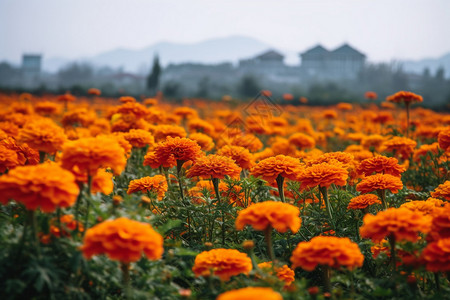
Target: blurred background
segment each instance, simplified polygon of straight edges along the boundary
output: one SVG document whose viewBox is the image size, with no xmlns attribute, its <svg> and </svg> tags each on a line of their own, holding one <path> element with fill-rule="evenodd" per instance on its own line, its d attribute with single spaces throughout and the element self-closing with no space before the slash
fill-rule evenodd
<svg viewBox="0 0 450 300">
<path fill-rule="evenodd" d="M 153 96 L 159 90 L 167 97 L 176 99 L 187 97 L 221 99 L 224 95 L 241 99 L 252 98 L 261 90 L 270 90 L 276 99 L 288 94 L 294 98 L 307 97 L 310 104 L 329 104 L 342 101 L 355 102 L 363 100 L 365 91 L 374 91 L 382 98 L 399 90 L 410 90 L 424 96 L 424 104 L 433 107 L 445 107 L 450 101 L 450 0 L 399 0 L 395 1 L 345 0 L 210 1 L 90 0 L 0 0 L 0 91 L 26 91 L 36 93 L 62 93 L 67 91 L 82 95 L 91 87 L 99 88 L 104 96 L 133 95 Z"/>
</svg>

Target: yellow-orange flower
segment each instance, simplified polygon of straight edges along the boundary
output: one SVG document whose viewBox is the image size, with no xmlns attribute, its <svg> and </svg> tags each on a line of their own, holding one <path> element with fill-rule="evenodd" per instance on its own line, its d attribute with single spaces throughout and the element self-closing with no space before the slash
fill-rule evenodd
<svg viewBox="0 0 450 300">
<path fill-rule="evenodd" d="M 157 144 L 154 150 L 159 162 L 160 161 L 163 164 L 169 160 L 174 159 L 178 162 L 194 161 L 203 156 L 204 156 L 200 146 L 194 141 L 190 139 L 186 138 L 182 138 L 176 137 L 177 138 L 168 137 L 165 141 Z"/>
<path fill-rule="evenodd" d="M 420 212 L 425 215 L 429 215 L 433 213 L 436 208 L 444 206 L 444 202 L 438 199 L 430 198 L 425 201 L 410 201 L 402 204 L 400 207 L 406 208 L 411 210 L 414 211 Z"/>
<path fill-rule="evenodd" d="M 325 265 L 334 268 L 346 267 L 351 270 L 357 267 L 361 267 L 363 263 L 364 258 L 357 244 L 353 242 L 348 238 L 344 238 L 328 236 L 318 236 L 313 238 L 308 242 L 300 242 L 294 250 L 290 259 L 294 268 L 300 267 L 307 271 L 312 271 L 319 265 Z"/>
<path fill-rule="evenodd" d="M 165 176 L 161 175 L 156 175 L 152 177 L 148 176 L 130 181 L 127 193 L 129 194 L 134 193 L 139 191 L 146 192 L 152 192 L 157 194 L 159 200 L 161 201 L 168 189 L 168 185 Z"/>
<path fill-rule="evenodd" d="M 266 201 L 253 204 L 246 208 L 238 212 L 238 215 L 235 222 L 236 230 L 242 230 L 247 225 L 252 226 L 255 230 L 259 230 L 261 231 L 266 229 L 270 226 L 280 232 L 286 232 L 289 228 L 294 234 L 298 231 L 301 225 L 301 219 L 299 216 L 300 212 L 298 207 L 287 203 L 272 201 Z"/>
<path fill-rule="evenodd" d="M 208 156 L 199 157 L 195 162 L 191 168 L 186 173 L 187 177 L 194 177 L 198 176 L 203 177 L 209 177 L 223 179 L 227 175 L 233 178 L 238 178 L 240 174 L 241 169 L 231 158 L 219 155 L 206 155 Z"/>
<path fill-rule="evenodd" d="M 433 211 L 431 215 L 432 217 L 430 234 L 430 238 L 436 240 L 442 238 L 450 238 L 450 206 L 448 204 L 441 208 L 437 208 Z"/>
<path fill-rule="evenodd" d="M 266 287 L 248 287 L 244 288 L 238 289 L 225 292 L 219 295 L 216 300 L 252 300 L 256 299 L 261 300 L 283 300 L 282 296 L 277 292 L 273 291 L 273 289 Z"/>
<path fill-rule="evenodd" d="M 311 149 L 315 147 L 315 139 L 305 134 L 301 133 L 295 133 L 289 137 L 289 143 L 290 143 L 301 149 Z"/>
<path fill-rule="evenodd" d="M 169 168 L 173 167 L 177 165 L 177 163 L 173 156 L 168 156 L 167 160 L 163 160 L 158 157 L 154 151 L 150 151 L 144 156 L 144 160 L 143 165 L 146 166 L 150 166 L 150 167 L 155 169 L 160 167 L 161 166 L 165 168 Z"/>
<path fill-rule="evenodd" d="M 361 140 L 361 144 L 365 149 L 372 150 L 371 147 L 374 150 L 378 151 L 383 143 L 386 139 L 384 136 L 376 134 L 372 135 L 370 135 L 365 137 Z"/>
<path fill-rule="evenodd" d="M 130 131 L 123 134 L 124 137 L 133 147 L 140 148 L 144 147 L 148 145 L 151 147 L 155 146 L 154 145 L 154 138 L 151 133 L 145 130 L 141 129 L 131 129 Z"/>
<path fill-rule="evenodd" d="M 19 135 L 18 139 L 21 143 L 25 143 L 29 146 L 37 150 L 42 151 L 48 153 L 53 153 L 61 149 L 66 140 L 66 137 L 63 129 L 55 124 L 52 120 L 40 118 L 32 120 L 26 123 L 24 127 L 19 131 Z"/>
<path fill-rule="evenodd" d="M 430 228 L 430 219 L 419 212 L 412 211 L 406 208 L 390 208 L 386 210 L 378 212 L 376 215 L 366 214 L 363 219 L 363 224 L 360 228 L 361 237 L 366 238 L 370 238 L 373 242 L 377 243 L 387 237 L 393 235 L 396 241 L 409 241 L 414 242 L 419 239 L 418 232 L 427 233 Z"/>
<path fill-rule="evenodd" d="M 6 170 L 11 169 L 19 165 L 19 161 L 17 153 L 13 150 L 7 148 L 3 145 L 0 144 L 0 174 L 5 172 Z"/>
<path fill-rule="evenodd" d="M 424 144 L 414 151 L 413 159 L 417 162 L 420 162 L 422 157 L 425 158 L 425 161 L 432 159 L 430 155 L 435 155 L 437 156 L 439 152 L 439 145 L 438 143 L 435 143 L 431 144 Z"/>
<path fill-rule="evenodd" d="M 113 178 L 113 174 L 109 172 L 108 172 L 104 169 L 99 169 L 92 179 L 92 188 L 90 192 L 95 193 L 99 192 L 104 194 L 107 195 L 111 194 L 113 192 L 114 184 L 112 178 Z"/>
<path fill-rule="evenodd" d="M 215 145 L 214 144 L 213 139 L 209 136 L 205 134 L 197 132 L 189 135 L 189 138 L 197 142 L 200 146 L 203 151 L 209 151 L 213 149 Z"/>
<path fill-rule="evenodd" d="M 403 172 L 406 171 L 404 167 L 399 165 L 397 159 L 392 157 L 388 157 L 379 155 L 374 157 L 363 160 L 357 168 L 357 172 L 362 175 L 368 176 L 374 173 L 389 174 L 398 177 L 400 177 Z"/>
<path fill-rule="evenodd" d="M 389 174 L 377 174 L 365 177 L 356 187 L 356 190 L 362 193 L 369 193 L 374 191 L 383 190 L 389 189 L 392 193 L 396 193 L 403 188 L 403 184 L 400 178 Z"/>
<path fill-rule="evenodd" d="M 34 165 L 39 164 L 39 152 L 35 149 L 32 148 L 25 144 L 18 145 L 16 140 L 11 137 L 6 137 L 0 140 L 0 145 L 6 148 L 15 152 L 17 156 L 18 165 Z"/>
<path fill-rule="evenodd" d="M 226 145 L 218 150 L 217 153 L 219 155 L 229 157 L 235 161 L 237 165 L 243 169 L 249 169 L 254 165 L 253 156 L 248 149 L 238 146 L 234 146 Z"/>
<path fill-rule="evenodd" d="M 253 176 L 257 177 L 261 177 L 265 180 L 270 183 L 274 182 L 278 176 L 282 176 L 283 178 L 287 178 L 292 180 L 296 180 L 297 174 L 302 166 L 299 160 L 295 158 L 289 156 L 281 155 L 276 156 L 267 158 L 262 160 L 256 165 L 250 171 Z"/>
<path fill-rule="evenodd" d="M 105 254 L 111 259 L 126 263 L 138 261 L 143 253 L 149 260 L 157 260 L 161 258 L 163 251 L 163 237 L 152 228 L 150 224 L 135 221 L 122 217 L 114 220 L 108 220 L 94 226 L 86 231 L 81 250 L 84 256 L 89 259 L 94 255 Z"/>
<path fill-rule="evenodd" d="M 153 130 L 153 134 L 155 138 L 156 141 L 165 141 L 167 137 L 177 138 L 176 137 L 182 138 L 186 137 L 187 134 L 184 128 L 180 126 L 174 125 L 157 125 Z"/>
<path fill-rule="evenodd" d="M 272 262 L 264 262 L 258 264 L 258 267 L 262 270 L 270 274 L 272 274 L 272 270 L 276 272 L 276 275 L 280 280 L 285 282 L 285 287 L 289 286 L 294 280 L 295 282 L 295 272 L 286 265 L 284 265 L 281 267 L 273 267 L 273 266 Z"/>
<path fill-rule="evenodd" d="M 70 170 L 77 166 L 81 172 L 85 172 L 92 176 L 96 173 L 99 168 L 111 168 L 115 174 L 120 174 L 126 166 L 126 160 L 124 150 L 120 145 L 116 138 L 111 136 L 96 136 L 98 137 L 83 138 L 73 141 L 68 142 L 64 145 L 61 160 L 62 166 Z"/>
<path fill-rule="evenodd" d="M 375 194 L 365 194 L 352 198 L 350 201 L 347 208 L 350 209 L 364 209 L 368 207 L 369 206 L 376 204 L 382 204 L 382 203 Z"/>
<path fill-rule="evenodd" d="M 408 159 L 411 154 L 413 153 L 415 148 L 417 144 L 417 142 L 411 139 L 403 137 L 393 137 L 393 138 L 384 142 L 381 147 L 381 151 L 390 152 L 395 152 L 395 154 L 400 156 L 400 157 L 404 159 Z"/>
<path fill-rule="evenodd" d="M 445 151 L 448 152 L 450 152 L 450 127 L 447 127 L 439 132 L 438 139 L 439 147 Z"/>
<path fill-rule="evenodd" d="M 251 260 L 246 254 L 234 249 L 224 249 L 220 248 L 218 249 L 213 249 L 209 251 L 205 251 L 197 255 L 195 259 L 193 268 L 192 269 L 196 276 L 207 276 L 211 275 L 211 271 L 223 281 L 228 281 L 233 276 L 241 274 L 248 274 L 252 269 L 252 264 Z"/>
<path fill-rule="evenodd" d="M 402 102 L 406 104 L 409 104 L 415 102 L 422 102 L 423 100 L 422 96 L 416 94 L 411 92 L 405 91 L 400 91 L 396 93 L 387 97 L 386 100 L 392 102 L 396 103 L 400 103 Z"/>
<path fill-rule="evenodd" d="M 28 210 L 35 210 L 39 207 L 43 212 L 54 212 L 57 207 L 68 207 L 74 204 L 79 193 L 79 188 L 75 181 L 75 178 L 73 174 L 54 163 L 47 163 L 39 165 L 25 166 L 16 167 L 8 172 L 10 173 L 0 176 L 0 202 L 5 204 L 12 199 L 25 205 Z"/>
<path fill-rule="evenodd" d="M 422 257 L 426 264 L 426 269 L 431 272 L 440 272 L 438 271 L 446 272 L 450 271 L 450 237 L 448 238 L 444 238 L 429 244 L 427 246 L 422 253 Z"/>
<path fill-rule="evenodd" d="M 450 182 L 448 179 L 447 181 L 437 187 L 431 194 L 432 197 L 446 199 L 444 200 L 450 201 Z"/>
<path fill-rule="evenodd" d="M 324 187 L 328 187 L 332 184 L 341 186 L 345 185 L 348 177 L 348 172 L 343 166 L 343 165 L 337 162 L 335 163 L 331 162 L 329 163 L 321 163 L 313 165 L 305 169 L 298 175 L 297 180 L 301 182 L 301 188 L 313 187 L 317 186 Z"/>
</svg>

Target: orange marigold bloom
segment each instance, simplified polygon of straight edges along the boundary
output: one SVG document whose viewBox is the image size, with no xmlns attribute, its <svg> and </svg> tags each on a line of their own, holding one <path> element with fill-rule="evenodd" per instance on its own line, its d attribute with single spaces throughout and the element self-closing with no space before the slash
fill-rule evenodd
<svg viewBox="0 0 450 300">
<path fill-rule="evenodd" d="M 276 179 L 279 176 L 293 180 L 296 180 L 297 174 L 302 166 L 299 159 L 288 156 L 282 155 L 276 155 L 278 156 L 266 158 L 262 160 L 250 170 L 251 174 L 256 177 L 261 177 L 269 183 L 273 183 Z"/>
<path fill-rule="evenodd" d="M 402 137 L 393 137 L 393 138 L 384 142 L 381 147 L 381 151 L 391 152 L 395 152 L 395 154 L 400 156 L 400 157 L 404 159 L 408 159 L 411 153 L 413 153 L 415 148 L 417 144 L 414 140 L 408 138 Z"/>
<path fill-rule="evenodd" d="M 431 191 L 431 196 L 437 198 L 442 198 L 448 201 L 450 201 L 450 182 L 448 179 L 447 181 L 442 184 L 440 184 L 432 193 Z"/>
<path fill-rule="evenodd" d="M 19 165 L 19 161 L 17 153 L 13 150 L 11 150 L 0 144 L 0 173 L 4 173 L 5 171 L 13 168 Z"/>
<path fill-rule="evenodd" d="M 171 168 L 177 165 L 177 163 L 173 156 L 169 156 L 167 160 L 161 160 L 159 159 L 154 151 L 150 151 L 144 156 L 144 160 L 143 165 L 146 166 L 150 166 L 150 167 L 155 169 L 160 167 L 161 166 L 165 168 Z"/>
<path fill-rule="evenodd" d="M 289 137 L 289 143 L 290 143 L 301 149 L 310 149 L 314 148 L 316 144 L 315 139 L 305 134 L 301 133 L 295 133 Z"/>
<path fill-rule="evenodd" d="M 196 161 L 199 158 L 204 156 L 204 154 L 201 150 L 201 147 L 194 141 L 190 139 L 186 138 L 182 138 L 176 137 L 177 138 L 167 137 L 166 141 L 158 143 L 154 150 L 159 162 L 160 161 L 163 164 L 169 160 L 174 159 L 178 162 Z"/>
<path fill-rule="evenodd" d="M 201 132 L 205 134 L 210 135 L 214 133 L 214 126 L 212 125 L 208 122 L 197 118 L 198 119 L 194 119 L 190 120 L 188 126 L 189 132 L 193 133 L 197 132 Z"/>
<path fill-rule="evenodd" d="M 450 152 L 450 127 L 448 127 L 439 132 L 438 139 L 439 147 L 445 151 L 448 152 Z"/>
<path fill-rule="evenodd" d="M 151 260 L 157 260 L 161 258 L 163 251 L 163 237 L 152 228 L 150 224 L 134 221 L 124 217 L 118 219 L 105 221 L 87 230 L 81 248 L 84 256 L 88 259 L 95 255 L 105 254 L 111 259 L 126 263 L 138 261 L 144 253 L 147 258 Z"/>
<path fill-rule="evenodd" d="M 196 256 L 193 267 L 192 269 L 196 276 L 210 276 L 212 271 L 214 275 L 218 276 L 222 281 L 228 281 L 233 276 L 241 274 L 248 274 L 252 269 L 252 263 L 247 254 L 239 252 L 238 250 L 232 249 L 224 249 L 220 248 L 218 249 L 214 249 L 202 252 Z"/>
<path fill-rule="evenodd" d="M 30 147 L 26 144 L 24 144 L 18 145 L 15 139 L 11 137 L 7 137 L 5 138 L 0 140 L 0 145 L 5 147 L 10 150 L 13 150 L 17 155 L 18 161 L 18 165 L 34 165 L 39 164 L 39 153 L 37 150 Z"/>
<path fill-rule="evenodd" d="M 363 224 L 360 228 L 361 237 L 366 238 L 370 238 L 373 242 L 377 243 L 387 237 L 393 235 L 396 241 L 409 241 L 414 242 L 419 239 L 418 233 L 420 232 L 427 233 L 430 228 L 430 219 L 421 213 L 410 210 L 406 208 L 390 208 L 386 210 L 378 212 L 376 215 L 366 214 L 363 219 Z"/>
<path fill-rule="evenodd" d="M 104 194 L 107 195 L 111 194 L 113 192 L 114 184 L 112 178 L 113 178 L 113 174 L 109 172 L 108 172 L 104 169 L 99 169 L 95 175 L 92 179 L 92 188 L 90 192 L 95 193 L 99 192 Z"/>
<path fill-rule="evenodd" d="M 54 163 L 46 163 L 38 165 L 16 167 L 5 174 L 0 177 L 0 203 L 6 204 L 11 199 L 24 204 L 27 209 L 31 210 L 35 210 L 39 207 L 44 212 L 54 212 L 57 207 L 68 207 L 74 204 L 79 193 L 79 188 L 75 181 L 75 178 L 73 174 Z"/>
<path fill-rule="evenodd" d="M 61 122 L 64 127 L 81 125 L 79 126 L 87 127 L 92 124 L 95 120 L 96 116 L 95 112 L 91 111 L 86 108 L 78 108 L 76 109 L 75 109 L 65 113 L 61 121 Z"/>
<path fill-rule="evenodd" d="M 426 269 L 431 272 L 440 272 L 438 271 L 446 272 L 450 271 L 450 238 L 446 238 L 440 239 L 427 245 L 427 247 L 423 250 L 422 254 L 422 258 L 426 264 Z"/>
<path fill-rule="evenodd" d="M 19 131 L 19 135 L 18 139 L 21 143 L 25 143 L 29 146 L 37 150 L 42 151 L 48 153 L 53 153 L 61 149 L 66 140 L 66 137 L 62 128 L 56 125 L 52 120 L 48 119 L 35 119 L 26 123 L 24 127 Z"/>
<path fill-rule="evenodd" d="M 217 178 L 222 179 L 227 175 L 233 178 L 238 178 L 240 174 L 241 169 L 231 158 L 219 155 L 206 155 L 208 156 L 199 157 L 195 162 L 191 168 L 186 173 L 187 177 L 196 177 L 196 176 Z"/>
<path fill-rule="evenodd" d="M 352 198 L 350 201 L 347 208 L 350 209 L 364 209 L 371 205 L 378 204 L 382 204 L 382 203 L 375 194 L 365 194 Z"/>
<path fill-rule="evenodd" d="M 389 174 L 398 177 L 402 176 L 401 175 L 406 169 L 398 164 L 398 160 L 395 158 L 383 156 L 380 155 L 363 160 L 357 168 L 357 172 L 362 175 L 368 176 L 374 173 Z"/>
<path fill-rule="evenodd" d="M 177 137 L 182 138 L 186 137 L 187 134 L 184 128 L 180 126 L 174 125 L 158 125 L 153 129 L 153 133 L 156 140 L 157 141 L 164 141 L 168 137 L 176 138 Z"/>
<path fill-rule="evenodd" d="M 310 165 L 322 163 L 329 163 L 335 160 L 341 163 L 347 167 L 353 164 L 354 162 L 354 157 L 352 154 L 344 152 L 336 151 L 338 152 L 331 152 L 325 153 L 319 156 L 308 164 Z"/>
<path fill-rule="evenodd" d="M 165 176 L 161 175 L 156 175 L 152 177 L 148 176 L 130 181 L 128 188 L 127 193 L 128 194 L 134 193 L 139 191 L 146 192 L 151 192 L 156 193 L 159 201 L 161 201 L 165 195 L 168 189 L 168 185 Z"/>
<path fill-rule="evenodd" d="M 61 102 L 72 102 L 76 100 L 75 96 L 74 96 L 69 93 L 68 93 L 58 96 L 57 100 Z"/>
<path fill-rule="evenodd" d="M 260 150 L 263 146 L 262 142 L 255 135 L 251 134 L 242 134 L 232 137 L 231 140 L 227 143 L 231 145 L 240 146 L 249 149 L 249 151 L 254 152 Z"/>
<path fill-rule="evenodd" d="M 353 242 L 348 238 L 344 238 L 328 236 L 316 236 L 308 242 L 300 242 L 294 250 L 290 259 L 294 268 L 300 267 L 307 271 L 312 271 L 319 265 L 326 265 L 333 268 L 346 267 L 351 270 L 357 267 L 361 267 L 363 263 L 364 258 L 357 244 Z"/>
<path fill-rule="evenodd" d="M 209 151 L 213 149 L 215 145 L 212 138 L 209 136 L 205 134 L 198 132 L 197 132 L 189 135 L 189 138 L 197 142 L 200 146 L 203 151 Z"/>
<path fill-rule="evenodd" d="M 124 170 L 126 163 L 125 152 L 115 137 L 111 136 L 96 136 L 98 137 L 83 138 L 73 141 L 67 142 L 64 146 L 61 160 L 63 168 L 71 169 L 76 166 L 83 172 L 89 173 L 90 175 L 95 174 L 99 168 L 111 168 L 115 174 L 119 174 Z"/>
<path fill-rule="evenodd" d="M 356 187 L 356 190 L 362 193 L 368 193 L 379 190 L 384 190 L 389 189 L 392 193 L 396 193 L 403 188 L 403 184 L 400 178 L 389 174 L 377 174 L 365 177 Z"/>
<path fill-rule="evenodd" d="M 450 204 L 449 206 L 448 204 L 441 208 L 437 208 L 433 211 L 431 215 L 432 217 L 430 235 L 431 235 L 431 239 L 435 239 L 436 240 L 440 238 L 450 238 Z"/>
<path fill-rule="evenodd" d="M 436 143 L 430 144 L 424 144 L 414 151 L 413 159 L 417 162 L 420 162 L 422 157 L 424 157 L 426 161 L 430 159 L 432 159 L 430 155 L 438 155 L 439 153 L 439 145 L 436 141 Z"/>
<path fill-rule="evenodd" d="M 386 100 L 392 102 L 396 103 L 400 103 L 402 102 L 408 105 L 409 104 L 415 102 L 423 102 L 423 100 L 422 96 L 416 94 L 411 92 L 405 91 L 400 91 L 396 93 L 387 97 Z"/>
<path fill-rule="evenodd" d="M 242 230 L 247 225 L 252 226 L 255 230 L 259 230 L 261 231 L 266 229 L 270 226 L 280 232 L 285 233 L 289 228 L 294 234 L 298 231 L 301 225 L 301 219 L 299 216 L 300 212 L 298 207 L 287 203 L 272 201 L 266 201 L 253 204 L 246 208 L 238 212 L 238 215 L 235 222 L 236 230 Z"/>
<path fill-rule="evenodd" d="M 435 209 L 444 205 L 444 202 L 438 199 L 430 198 L 425 201 L 419 201 L 421 200 L 415 201 L 410 201 L 403 204 L 400 207 L 406 208 L 411 210 L 414 211 L 420 212 L 425 215 L 429 215 L 432 214 Z"/>
<path fill-rule="evenodd" d="M 375 100 L 376 100 L 378 96 L 376 92 L 370 91 L 366 91 L 368 92 L 365 92 L 364 96 L 366 99 Z"/>
<path fill-rule="evenodd" d="M 372 135 L 366 136 L 361 140 L 361 145 L 366 149 L 372 149 L 378 151 L 383 143 L 386 139 L 384 136 L 376 134 Z"/>
<path fill-rule="evenodd" d="M 91 95 L 99 96 L 101 95 L 101 91 L 99 89 L 95 88 L 91 88 L 89 89 L 88 90 L 88 94 Z"/>
<path fill-rule="evenodd" d="M 141 119 L 148 115 L 148 109 L 143 105 L 139 103 L 128 101 L 118 107 L 117 109 L 117 113 L 119 113 L 123 115 L 127 115 L 132 117 L 133 118 L 137 119 Z"/>
<path fill-rule="evenodd" d="M 129 132 L 123 133 L 124 138 L 130 143 L 133 147 L 140 148 L 144 147 L 148 145 L 151 147 L 155 146 L 154 145 L 154 139 L 153 135 L 149 132 L 145 130 L 141 129 L 131 129 Z"/>
<path fill-rule="evenodd" d="M 217 298 L 217 300 L 252 300 L 256 299 L 263 300 L 283 300 L 282 296 L 277 292 L 270 288 L 266 287 L 247 287 L 244 288 L 233 290 L 220 294 Z"/>
<path fill-rule="evenodd" d="M 272 274 L 272 270 L 276 271 L 276 275 L 280 280 L 285 282 L 285 287 L 289 286 L 294 280 L 295 282 L 295 272 L 286 265 L 284 265 L 281 267 L 273 267 L 273 266 L 272 262 L 264 262 L 258 264 L 258 267 L 262 270 L 270 274 Z"/>
<path fill-rule="evenodd" d="M 55 226 L 56 222 L 57 219 L 52 219 L 50 227 L 50 233 L 55 236 L 58 237 L 64 236 L 68 237 L 71 235 L 69 231 L 73 231 L 78 227 L 78 232 L 82 232 L 84 231 L 84 227 L 82 223 L 75 220 L 73 215 L 69 214 L 65 215 L 61 215 L 60 220 L 62 231 L 59 230 L 59 227 Z"/>
<path fill-rule="evenodd" d="M 47 101 L 43 101 L 43 102 L 36 103 L 34 109 L 37 114 L 44 115 L 51 115 L 58 114 L 60 111 L 60 106 L 56 103 Z"/>
<path fill-rule="evenodd" d="M 346 184 L 348 176 L 348 171 L 339 162 L 321 163 L 313 165 L 309 167 L 304 170 L 298 175 L 297 180 L 301 182 L 301 188 L 313 187 L 317 186 L 324 187 L 328 187 L 332 184 L 342 186 Z"/>
<path fill-rule="evenodd" d="M 173 113 L 178 116 L 184 119 L 188 119 L 190 118 L 197 117 L 197 112 L 195 109 L 188 107 L 179 107 L 175 109 Z"/>
<path fill-rule="evenodd" d="M 338 103 L 336 107 L 337 107 L 337 109 L 344 111 L 349 111 L 353 109 L 353 105 L 349 103 L 341 102 L 343 103 Z"/>
<path fill-rule="evenodd" d="M 217 153 L 219 155 L 229 157 L 235 161 L 237 165 L 243 169 L 249 169 L 254 165 L 253 156 L 248 149 L 238 146 L 234 146 L 226 145 L 218 150 Z"/>
</svg>

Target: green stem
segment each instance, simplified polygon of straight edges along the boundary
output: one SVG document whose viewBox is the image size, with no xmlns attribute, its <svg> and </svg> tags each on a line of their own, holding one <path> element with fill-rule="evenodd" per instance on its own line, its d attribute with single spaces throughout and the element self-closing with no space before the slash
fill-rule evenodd
<svg viewBox="0 0 450 300">
<path fill-rule="evenodd" d="M 406 133 L 406 137 L 409 138 L 409 134 L 410 118 L 410 107 L 409 103 L 405 103 L 406 107 L 407 120 Z"/>
<path fill-rule="evenodd" d="M 39 155 L 40 163 L 43 163 L 45 161 L 46 153 L 43 151 L 39 151 Z"/>
<path fill-rule="evenodd" d="M 275 257 L 272 242 L 272 228 L 269 224 L 264 231 L 265 240 L 267 245 L 269 257 L 270 259 L 274 264 L 275 261 Z"/>
<path fill-rule="evenodd" d="M 329 266 L 327 265 L 322 265 L 323 276 L 324 286 L 324 291 L 330 293 L 331 293 L 331 283 L 330 279 L 331 275 L 331 270 Z"/>
<path fill-rule="evenodd" d="M 327 212 L 328 215 L 333 226 L 334 231 L 335 229 L 334 222 L 331 210 L 331 206 L 328 198 L 327 187 L 323 187 L 319 186 L 319 190 L 321 193 L 324 199 L 325 204 Z"/>
<path fill-rule="evenodd" d="M 436 285 L 436 289 L 439 294 L 441 290 L 440 285 L 440 279 L 439 281 L 440 274 L 439 272 L 435 272 L 434 275 Z"/>
<path fill-rule="evenodd" d="M 180 191 L 181 197 L 184 203 L 184 197 L 183 186 L 181 180 L 181 174 L 182 166 L 184 163 L 184 161 L 178 160 L 177 161 L 177 175 L 178 183 Z"/>
<path fill-rule="evenodd" d="M 79 231 L 79 209 L 80 203 L 82 199 L 82 185 L 80 184 L 79 194 L 78 194 L 75 206 L 75 217 L 76 225 L 75 232 L 78 233 Z"/>
<path fill-rule="evenodd" d="M 131 299 L 130 294 L 131 291 L 130 286 L 130 265 L 129 263 L 121 262 L 120 268 L 121 268 L 123 279 L 123 284 L 124 294 L 126 299 Z"/>
<path fill-rule="evenodd" d="M 276 179 L 278 189 L 280 197 L 281 202 L 285 202 L 284 191 L 284 177 L 279 174 Z"/>
<path fill-rule="evenodd" d="M 217 199 L 219 208 L 221 212 L 221 216 L 222 222 L 221 227 L 222 234 L 221 232 L 222 238 L 222 244 L 224 247 L 225 243 L 225 219 L 224 210 L 222 206 L 219 189 L 219 178 L 212 178 L 212 181 Z"/>
<path fill-rule="evenodd" d="M 388 238 L 390 246 L 391 250 L 390 248 L 391 259 L 393 266 L 393 270 L 395 273 L 397 266 L 395 246 L 396 244 L 396 239 L 394 234 L 390 234 Z"/>
<path fill-rule="evenodd" d="M 29 221 L 31 225 L 33 237 L 32 237 L 37 253 L 38 257 L 40 257 L 40 249 L 39 240 L 37 234 L 38 230 L 37 225 L 36 214 L 34 210 L 29 210 Z"/>
<path fill-rule="evenodd" d="M 83 231 L 86 232 L 88 228 L 89 217 L 90 207 L 91 188 L 92 186 L 92 176 L 88 174 L 87 192 L 87 203 L 85 219 L 84 226 L 85 230 Z"/>
<path fill-rule="evenodd" d="M 377 190 L 377 192 L 381 200 L 384 210 L 386 210 L 388 207 L 386 200 L 386 192 L 383 188 L 383 190 Z"/>
</svg>

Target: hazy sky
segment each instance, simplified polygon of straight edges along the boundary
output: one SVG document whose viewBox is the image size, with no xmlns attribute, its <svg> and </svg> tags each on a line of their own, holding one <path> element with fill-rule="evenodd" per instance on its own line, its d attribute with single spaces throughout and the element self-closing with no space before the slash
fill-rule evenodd
<svg viewBox="0 0 450 300">
<path fill-rule="evenodd" d="M 331 49 L 347 41 L 366 54 L 373 61 L 397 59 L 415 59 L 440 56 L 450 51 L 450 0 L 256 0 L 191 0 L 162 0 L 158 1 L 144 0 L 0 0 L 0 58 L 18 62 L 23 52 L 34 52 L 43 53 L 45 57 L 61 57 L 74 58 L 93 55 L 120 47 L 138 49 L 160 41 L 191 43 L 213 38 L 234 35 L 244 35 L 259 39 L 280 49 L 302 51 L 320 42 Z"/>
</svg>

